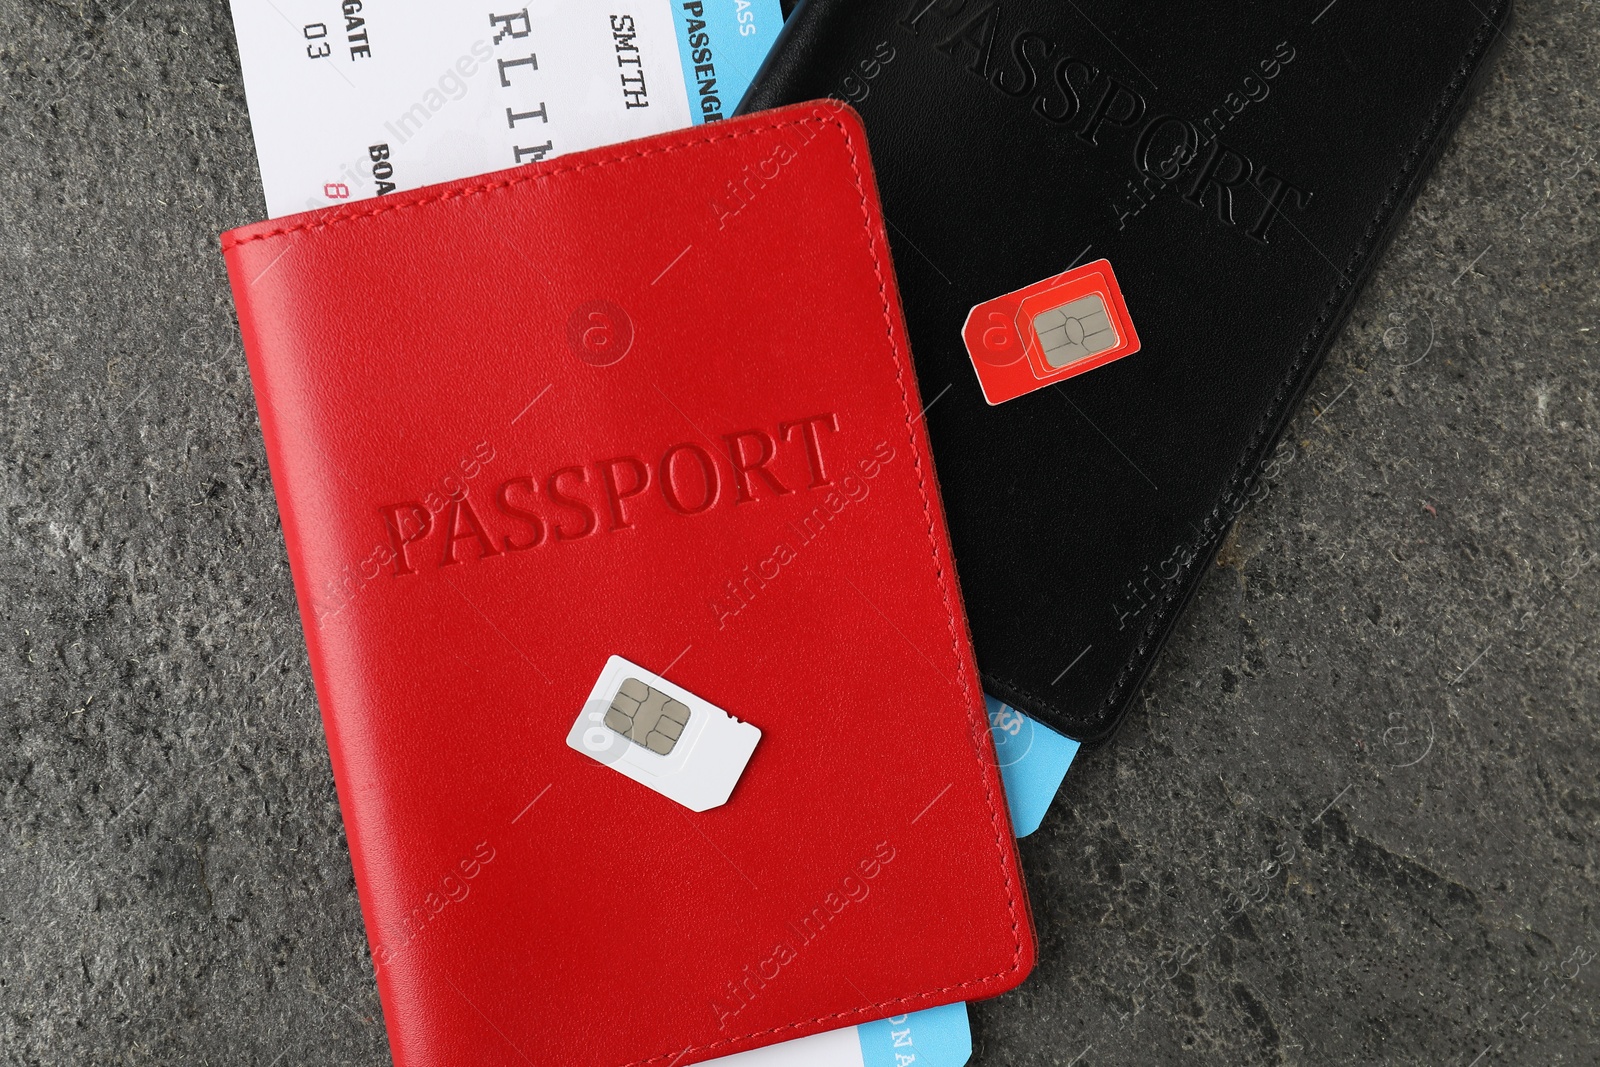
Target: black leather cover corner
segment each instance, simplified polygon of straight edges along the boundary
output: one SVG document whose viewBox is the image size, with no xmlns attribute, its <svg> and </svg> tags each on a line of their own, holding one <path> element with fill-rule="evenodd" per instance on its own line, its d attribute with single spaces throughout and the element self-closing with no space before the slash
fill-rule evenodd
<svg viewBox="0 0 1600 1067">
<path fill-rule="evenodd" d="M 964 593 L 986 690 L 1065 733 L 1090 742 L 1111 734 L 1245 500 L 1363 284 L 1455 123 L 1508 20 L 1510 0 L 1208 0 L 1180 5 L 1114 0 L 802 0 L 740 110 L 831 96 L 851 102 L 866 120 Z M 1139 354 L 995 407 L 986 405 L 960 335 L 968 310 L 979 303 L 1101 256 L 1112 262 L 1144 346 Z"/>
</svg>

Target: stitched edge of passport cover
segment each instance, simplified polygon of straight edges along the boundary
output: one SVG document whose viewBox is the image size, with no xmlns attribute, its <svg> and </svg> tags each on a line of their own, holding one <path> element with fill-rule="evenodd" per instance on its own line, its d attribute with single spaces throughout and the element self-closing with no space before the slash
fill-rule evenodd
<svg viewBox="0 0 1600 1067">
<path fill-rule="evenodd" d="M 366 201 L 356 209 L 329 208 L 278 226 L 265 221 L 222 234 L 223 254 L 257 241 L 316 233 L 392 213 L 553 179 L 571 173 L 819 121 L 837 128 L 848 151 L 862 218 L 865 246 L 878 281 L 885 336 L 902 400 L 908 443 L 911 447 L 935 577 L 944 604 L 958 684 L 967 697 L 969 728 L 1005 885 L 1014 944 L 1009 968 L 964 982 L 686 1048 L 676 1048 L 630 1062 L 624 1067 L 648 1067 L 795 1030 L 828 1024 L 829 1030 L 852 1022 L 876 1020 L 898 1008 L 916 1009 L 967 998 L 957 994 L 993 996 L 1020 983 L 1031 970 L 1036 956 L 1036 937 L 1022 938 L 1021 929 L 1028 925 L 1026 886 L 1021 880 L 1007 821 L 983 762 L 989 729 L 980 694 L 975 694 L 960 647 L 967 623 L 953 603 L 955 575 L 940 564 L 938 525 L 928 483 L 937 488 L 936 472 L 923 469 L 917 444 L 919 415 L 912 401 L 915 380 L 902 316 L 896 315 L 888 294 L 894 270 L 873 207 L 870 157 L 864 153 L 864 131 L 853 109 L 830 100 L 775 109 L 772 120 L 731 129 L 677 131 L 619 147 L 599 149 L 485 178 L 466 179 L 405 194 L 393 200 Z M 269 450 L 276 450 L 277 422 L 268 394 L 256 398 Z M 298 539 L 297 523 L 283 515 L 285 540 Z M 347 832 L 354 866 L 363 866 L 356 837 Z M 307 636 L 313 662 L 320 658 L 319 643 Z M 330 749 L 336 749 L 335 731 L 329 731 Z M 931 454 L 923 429 L 923 447 Z"/>
</svg>

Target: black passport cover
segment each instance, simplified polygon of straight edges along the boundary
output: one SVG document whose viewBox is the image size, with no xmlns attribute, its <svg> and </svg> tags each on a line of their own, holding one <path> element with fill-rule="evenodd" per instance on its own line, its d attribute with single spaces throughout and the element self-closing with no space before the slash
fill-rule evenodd
<svg viewBox="0 0 1600 1067">
<path fill-rule="evenodd" d="M 1380 254 L 1455 124 L 1509 17 L 1510 0 L 1235 0 L 1169 5 L 1130 0 L 801 0 L 740 111 L 832 96 L 850 102 L 866 120 L 955 551 L 985 690 L 1070 736 L 1092 742 L 1112 733 L 1245 500 Z M 994 407 L 987 406 L 960 336 L 972 306 L 1102 256 L 1112 263 L 1144 347 L 1138 354 Z"/>
</svg>

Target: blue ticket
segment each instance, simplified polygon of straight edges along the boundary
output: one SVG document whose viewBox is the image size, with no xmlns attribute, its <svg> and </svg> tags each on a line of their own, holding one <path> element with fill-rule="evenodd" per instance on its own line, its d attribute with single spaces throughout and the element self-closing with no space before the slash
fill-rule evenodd
<svg viewBox="0 0 1600 1067">
<path fill-rule="evenodd" d="M 971 1036 L 966 1004 L 956 1003 L 788 1041 L 708 1062 L 719 1067 L 914 1067 L 961 1067 L 971 1058 Z"/>
<path fill-rule="evenodd" d="M 778 0 L 675 0 L 675 13 L 683 84 L 693 122 L 697 125 L 729 117 L 762 65 L 783 21 Z"/>
<path fill-rule="evenodd" d="M 856 1026 L 864 1067 L 958 1067 L 968 1062 L 972 1051 L 971 1036 L 966 1004 L 956 1003 Z"/>
<path fill-rule="evenodd" d="M 1021 838 L 1038 830 L 1079 748 L 1079 743 L 1050 730 L 993 697 L 985 697 L 1015 835 Z"/>
</svg>

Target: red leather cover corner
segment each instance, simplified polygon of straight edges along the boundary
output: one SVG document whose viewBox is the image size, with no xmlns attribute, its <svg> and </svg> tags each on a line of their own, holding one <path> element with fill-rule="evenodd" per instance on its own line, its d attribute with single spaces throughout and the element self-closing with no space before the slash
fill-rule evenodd
<svg viewBox="0 0 1600 1067">
<path fill-rule="evenodd" d="M 1033 934 L 949 549 L 863 132 L 850 110 L 815 103 L 233 231 L 223 238 L 391 1041 L 398 1067 L 482 1064 L 679 1065 L 910 1010 L 996 994 L 1020 982 L 1034 963 Z M 610 654 L 652 669 L 764 731 L 728 804 L 697 815 L 566 747 L 565 735 Z"/>
</svg>

